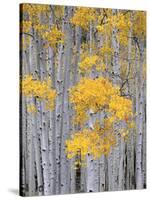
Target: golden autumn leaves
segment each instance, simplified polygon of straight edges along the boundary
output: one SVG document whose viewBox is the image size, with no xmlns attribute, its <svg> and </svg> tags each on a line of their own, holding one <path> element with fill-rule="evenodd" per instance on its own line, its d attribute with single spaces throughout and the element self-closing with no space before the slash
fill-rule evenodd
<svg viewBox="0 0 150 200">
<path fill-rule="evenodd" d="M 77 132 L 73 134 L 71 140 L 70 138 L 66 141 L 68 158 L 71 158 L 75 156 L 77 151 L 80 151 L 81 159 L 82 160 L 86 159 L 86 155 L 88 154 L 92 155 L 95 159 L 101 156 L 102 154 L 107 155 L 115 144 L 117 135 L 114 127 L 117 126 L 117 133 L 120 132 L 121 136 L 125 138 L 128 136 L 128 129 L 131 124 L 132 119 L 133 115 L 132 110 L 132 101 L 129 99 L 120 96 L 120 92 L 119 87 L 113 85 L 107 78 L 100 77 L 96 79 L 85 78 L 81 79 L 79 83 L 70 90 L 70 100 L 74 107 L 75 115 L 73 122 L 80 127 L 81 131 Z M 102 117 L 101 120 L 96 120 L 92 123 L 94 124 L 93 128 L 87 127 L 89 128 L 84 128 L 90 119 L 90 115 L 89 111 L 92 111 L 92 115 L 102 114 L 106 115 Z"/>
<path fill-rule="evenodd" d="M 64 34 L 60 31 L 56 25 L 51 26 L 51 27 L 46 24 L 44 24 L 40 21 L 42 21 L 39 16 L 42 15 L 44 19 L 45 16 L 46 18 L 46 13 L 50 11 L 50 7 L 46 5 L 39 6 L 35 5 L 25 4 L 23 6 L 24 13 L 28 13 L 29 18 L 27 20 L 23 20 L 21 23 L 21 33 L 26 34 L 27 34 L 25 37 L 22 37 L 22 43 L 24 48 L 26 49 L 28 46 L 30 42 L 30 35 L 28 35 L 28 33 L 32 32 L 32 30 L 36 31 L 36 32 L 40 38 L 44 40 L 44 47 L 47 48 L 50 46 L 53 48 L 55 48 L 56 44 L 63 43 Z M 32 36 L 34 37 L 33 34 Z M 26 42 L 26 46 L 25 44 Z"/>
<path fill-rule="evenodd" d="M 87 56 L 83 59 L 82 60 L 79 64 L 79 68 L 82 74 L 89 73 L 90 73 L 93 67 L 94 66 L 96 67 L 94 68 L 98 71 L 104 71 L 105 69 L 105 65 L 101 63 L 99 66 L 100 61 L 99 57 L 96 55 L 90 55 L 92 56 Z"/>
<path fill-rule="evenodd" d="M 79 83 L 70 90 L 70 100 L 74 107 L 75 111 L 75 121 L 78 125 L 80 122 L 81 126 L 88 118 L 87 113 L 87 111 L 91 109 L 94 113 L 96 113 L 104 110 L 110 113 L 115 113 L 116 118 L 120 120 L 128 119 L 131 114 L 132 116 L 132 104 L 131 100 L 121 97 L 120 94 L 119 87 L 113 85 L 108 79 L 101 77 L 100 77 L 96 79 L 86 78 L 82 78 Z"/>
<path fill-rule="evenodd" d="M 28 97 L 31 98 L 33 97 L 38 99 L 39 101 L 43 101 L 45 104 L 45 110 L 54 109 L 54 102 L 56 95 L 56 90 L 52 89 L 51 85 L 51 81 L 50 79 L 46 79 L 42 81 L 38 80 L 36 80 L 31 76 L 33 75 L 26 75 L 22 81 L 22 89 L 23 95 Z M 33 113 L 37 112 L 35 105 L 31 104 L 29 104 L 27 108 L 28 111 Z"/>
<path fill-rule="evenodd" d="M 95 159 L 99 158 L 102 155 L 108 155 L 112 146 L 114 146 L 116 142 L 115 139 L 114 135 L 109 132 L 103 134 L 103 130 L 102 132 L 99 126 L 97 130 L 95 126 L 94 129 L 95 130 L 83 129 L 83 130 L 78 132 L 73 135 L 72 134 L 72 138 L 68 140 L 66 140 L 67 150 L 66 148 L 67 156 L 70 159 L 76 156 L 77 152 L 80 152 L 81 160 L 85 160 L 87 155 L 88 154 L 92 155 L 94 160 Z"/>
<path fill-rule="evenodd" d="M 83 28 L 84 30 L 88 30 L 88 28 L 90 24 L 90 22 L 95 20 L 96 14 L 95 9 L 89 8 L 78 8 L 75 12 L 74 16 L 72 17 L 70 21 L 71 21 L 71 23 L 77 26 L 79 26 Z"/>
<path fill-rule="evenodd" d="M 133 34 L 140 36 L 144 35 L 146 31 L 146 24 L 142 23 L 145 19 L 145 14 L 141 12 L 137 12 L 133 17 L 130 12 L 124 13 L 117 12 L 113 16 L 111 10 L 107 9 L 102 9 L 104 10 L 99 13 L 96 9 L 90 8 L 78 7 L 75 11 L 74 15 L 70 18 L 70 22 L 75 26 L 79 27 L 85 31 L 88 31 L 90 24 L 96 24 L 96 30 L 94 30 L 104 36 L 106 33 L 111 37 L 112 32 L 113 28 L 117 30 L 117 39 L 121 45 L 128 45 L 129 30 L 132 28 Z M 47 13 L 51 11 L 50 6 L 44 5 L 40 6 L 27 4 L 24 4 L 23 7 L 25 13 L 28 13 L 29 17 L 21 22 L 21 33 L 26 33 L 31 33 L 33 28 L 38 34 L 45 42 L 45 47 L 51 46 L 53 49 L 58 44 L 64 42 L 64 38 L 65 36 L 60 27 L 57 25 L 50 26 L 46 24 L 43 24 L 41 19 L 42 18 L 46 18 Z M 31 37 L 27 34 L 22 38 L 25 49 L 30 42 Z M 109 44 L 105 44 L 105 51 L 109 53 L 110 49 Z M 62 13 L 64 12 L 63 6 L 62 8 Z M 59 12 L 59 16 L 63 15 Z M 55 12 L 58 12 L 56 8 Z M 50 24 L 49 20 L 47 24 Z M 41 18 L 39 16 L 43 16 Z"/>
<path fill-rule="evenodd" d="M 74 157 L 80 152 L 81 159 L 84 160 L 88 154 L 92 155 L 94 159 L 98 158 L 102 155 L 108 155 L 112 147 L 115 145 L 117 136 L 116 129 L 124 139 L 128 136 L 128 129 L 134 127 L 132 120 L 133 115 L 132 110 L 132 101 L 121 96 L 119 87 L 113 85 L 110 80 L 101 77 L 93 79 L 86 76 L 80 80 L 78 84 L 72 87 L 69 91 L 69 100 L 74 112 L 73 124 L 79 128 L 71 137 L 66 140 L 66 150 L 67 158 L 70 159 Z M 112 13 L 107 12 L 107 19 L 102 23 L 103 18 L 97 16 L 95 9 L 87 8 L 77 8 L 74 15 L 70 20 L 73 25 L 81 27 L 85 32 L 89 28 L 90 22 L 94 23 L 95 18 L 98 17 L 98 23 L 96 27 L 97 31 L 104 35 L 106 32 L 111 34 L 113 28 L 118 28 L 118 35 L 120 42 L 126 44 L 127 35 L 131 25 L 128 15 L 118 14 L 112 17 Z M 45 48 L 50 46 L 54 49 L 57 44 L 64 42 L 64 33 L 55 25 L 49 26 L 45 24 L 42 24 L 38 16 L 40 15 L 44 15 L 50 8 L 46 6 L 32 6 L 28 5 L 24 5 L 24 9 L 29 15 L 29 19 L 22 22 L 22 32 L 30 33 L 32 28 L 45 43 Z M 35 98 L 44 103 L 45 107 L 44 110 L 53 110 L 55 107 L 55 101 L 57 93 L 55 89 L 52 87 L 50 79 L 39 80 L 30 75 L 26 75 L 22 81 L 22 89 L 23 95 L 29 98 Z M 90 55 L 85 53 L 86 51 L 82 52 L 81 59 L 79 65 L 79 71 L 81 75 L 90 73 L 93 67 L 99 72 L 103 72 L 106 68 L 103 59 L 106 55 L 113 53 L 113 51 L 110 44 L 103 44 L 99 52 L 95 52 Z M 92 128 L 87 125 L 89 123 L 91 112 L 94 116 L 103 114 L 104 116 L 98 119 L 93 120 Z M 27 104 L 27 111 L 31 113 L 36 113 L 37 111 L 36 105 L 32 104 Z M 28 41 L 29 36 L 27 35 L 24 39 Z M 141 18 L 141 15 L 137 16 L 137 20 Z M 137 31 L 135 26 L 132 31 Z"/>
<path fill-rule="evenodd" d="M 81 159 L 84 160 L 87 154 L 91 154 L 95 160 L 103 154 L 107 155 L 116 142 L 116 134 L 114 128 L 115 124 L 120 124 L 117 128 L 117 132 L 119 131 L 122 137 L 128 137 L 128 132 L 127 134 L 128 129 L 131 124 L 133 115 L 132 110 L 132 101 L 129 99 L 120 96 L 119 87 L 113 85 L 107 78 L 100 77 L 96 79 L 86 78 L 82 78 L 78 84 L 74 86 L 70 89 L 70 96 L 69 98 L 74 110 L 75 114 L 73 121 L 74 124 L 80 127 L 80 130 L 73 134 L 70 138 L 66 140 L 66 151 L 68 159 L 73 158 L 80 150 Z M 56 95 L 56 90 L 51 88 L 51 81 L 48 79 L 42 81 L 33 79 L 32 75 L 27 75 L 22 81 L 22 91 L 25 96 L 31 98 L 33 97 L 45 102 L 45 109 L 50 110 L 54 109 Z M 101 121 L 96 119 L 93 123 L 93 128 L 84 128 L 86 124 L 90 119 L 90 113 L 91 109 L 93 114 L 99 114 L 103 112 L 105 115 Z M 37 110 L 35 106 L 29 104 L 27 110 L 29 112 L 35 113 Z"/>
</svg>

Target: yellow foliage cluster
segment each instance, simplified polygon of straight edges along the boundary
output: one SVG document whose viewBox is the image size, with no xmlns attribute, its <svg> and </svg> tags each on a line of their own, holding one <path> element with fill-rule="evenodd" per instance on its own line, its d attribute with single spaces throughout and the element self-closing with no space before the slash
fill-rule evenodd
<svg viewBox="0 0 150 200">
<path fill-rule="evenodd" d="M 101 49 L 101 53 L 103 54 L 108 53 L 109 54 L 113 51 L 112 48 L 111 48 L 108 46 L 103 46 Z"/>
<path fill-rule="evenodd" d="M 94 160 L 102 155 L 108 155 L 111 149 L 116 143 L 116 137 L 118 137 L 114 128 L 114 125 L 120 123 L 119 128 L 117 125 L 117 132 L 120 132 L 120 136 L 125 139 L 128 137 L 129 132 L 126 128 L 134 128 L 134 124 L 132 120 L 133 115 L 132 110 L 132 101 L 124 97 L 120 96 L 120 92 L 119 87 L 113 85 L 109 80 L 102 77 L 96 79 L 82 78 L 79 83 L 70 90 L 70 101 L 73 105 L 75 112 L 75 117 L 74 122 L 80 126 L 82 130 L 73 134 L 71 138 L 66 140 L 66 151 L 68 159 L 75 157 L 80 150 L 81 159 L 84 160 L 87 154 L 93 155 Z M 106 116 L 102 118 L 100 123 L 97 119 L 94 123 L 92 130 L 87 128 L 83 128 L 85 123 L 89 122 L 90 118 L 89 112 L 91 109 L 95 113 L 101 113 L 102 111 L 106 113 Z"/>
<path fill-rule="evenodd" d="M 37 111 L 37 109 L 35 105 L 34 104 L 30 104 L 28 105 L 27 106 L 27 111 L 31 113 L 36 113 Z"/>
<path fill-rule="evenodd" d="M 111 100 L 113 96 L 118 96 L 120 95 L 119 88 L 115 86 L 113 86 L 111 82 L 108 80 L 102 77 L 98 77 L 100 78 L 94 80 L 89 78 L 85 78 L 81 79 L 79 83 L 70 90 L 70 99 L 71 103 L 73 103 L 76 115 L 75 118 L 75 123 L 83 123 L 88 120 L 87 111 L 91 109 L 95 112 L 97 112 L 104 108 L 106 108 L 109 106 L 110 100 Z"/>
<path fill-rule="evenodd" d="M 40 18 L 42 16 L 46 15 L 46 13 L 48 13 L 50 9 L 51 8 L 47 5 L 43 5 L 31 4 L 23 4 L 23 9 L 22 7 L 23 12 L 27 14 L 27 16 L 28 16 L 26 21 L 31 21 L 33 26 L 33 27 L 37 25 L 41 25 Z"/>
<path fill-rule="evenodd" d="M 122 13 L 118 13 L 115 15 L 111 15 L 108 19 L 108 23 L 110 23 L 110 25 L 114 28 L 116 28 L 120 30 L 125 30 L 130 28 L 131 24 L 130 20 L 127 18 L 125 17 L 127 16 Z"/>
<path fill-rule="evenodd" d="M 29 33 L 32 26 L 32 22 L 30 20 L 26 21 L 28 20 L 23 20 L 21 23 L 20 30 L 22 34 L 22 32 L 25 33 Z M 21 40 L 23 48 L 25 49 L 29 46 L 31 39 L 28 35 L 23 35 L 21 39 L 22 41 Z"/>
<path fill-rule="evenodd" d="M 30 37 L 26 36 L 22 36 L 21 41 L 23 48 L 23 49 L 27 49 L 29 46 L 31 39 Z"/>
<path fill-rule="evenodd" d="M 128 41 L 128 37 L 127 33 L 126 33 L 122 31 L 120 31 L 117 36 L 116 35 L 118 42 L 119 40 L 119 43 L 125 46 L 127 45 Z"/>
<path fill-rule="evenodd" d="M 94 21 L 96 17 L 95 9 L 89 8 L 77 8 L 77 10 L 75 12 L 74 16 L 70 19 L 71 23 L 77 26 L 79 26 L 85 30 L 88 30 L 89 28 L 90 22 Z"/>
<path fill-rule="evenodd" d="M 109 33 L 111 34 L 112 33 L 112 29 L 117 29 L 118 31 L 117 38 L 121 44 L 126 45 L 127 45 L 128 39 L 128 33 L 130 29 L 132 24 L 130 19 L 130 15 L 129 15 L 122 13 L 119 12 L 119 13 L 112 15 L 112 13 L 109 13 L 109 15 L 107 19 L 106 20 L 105 24 L 101 24 L 96 27 L 98 32 L 102 33 L 100 34 L 104 34 L 104 33 L 108 34 Z M 107 31 L 107 33 L 106 33 L 106 29 Z"/>
<path fill-rule="evenodd" d="M 50 46 L 55 47 L 55 45 L 59 43 L 63 43 L 64 42 L 63 37 L 64 39 L 64 34 L 59 30 L 58 30 L 57 26 L 54 25 L 54 27 L 53 25 L 50 31 L 46 31 L 42 33 L 44 34 L 41 34 L 42 38 L 47 41 L 47 42 Z"/>
<path fill-rule="evenodd" d="M 128 121 L 130 116 L 131 118 L 132 116 L 132 101 L 129 99 L 119 96 L 113 96 L 110 101 L 109 106 L 109 110 L 113 113 L 114 113 L 116 117 L 120 120 L 123 120 Z"/>
<path fill-rule="evenodd" d="M 42 14 L 47 14 L 45 13 L 49 12 L 49 6 L 45 5 L 36 5 L 24 4 L 23 7 L 23 11 L 29 14 L 29 19 L 27 20 L 23 20 L 22 22 L 21 31 L 27 33 L 29 33 L 31 29 L 31 27 L 37 32 L 42 39 L 46 40 L 46 44 L 45 47 L 46 47 L 50 46 L 54 48 L 56 44 L 63 42 L 64 35 L 54 24 L 51 28 L 46 24 L 42 24 L 40 18 Z"/>
<path fill-rule="evenodd" d="M 48 13 L 50 8 L 49 5 L 44 5 L 30 4 L 23 4 L 23 10 L 24 12 L 29 14 L 30 18 L 35 17 L 36 17 L 40 14 L 45 14 L 47 11 Z"/>
<path fill-rule="evenodd" d="M 102 60 L 99 65 L 96 66 L 96 70 L 100 72 L 104 72 L 106 69 L 106 65 Z"/>
<path fill-rule="evenodd" d="M 81 72 L 85 73 L 85 72 L 89 73 L 91 71 L 92 67 L 97 65 L 99 60 L 99 57 L 96 55 L 92 55 L 94 56 L 89 56 L 84 58 L 79 64 L 79 65 Z"/>
<path fill-rule="evenodd" d="M 121 138 L 125 140 L 128 139 L 129 134 L 129 130 L 122 129 L 121 131 L 120 129 Z"/>
<path fill-rule="evenodd" d="M 100 25 L 96 26 L 98 32 L 103 33 L 105 29 L 104 25 Z"/>
<path fill-rule="evenodd" d="M 32 22 L 30 20 L 26 21 L 28 20 L 23 20 L 21 23 L 21 31 L 26 33 L 30 32 L 30 29 L 32 25 Z"/>
<path fill-rule="evenodd" d="M 40 33 L 41 36 L 42 32 L 47 31 L 49 30 L 49 26 L 45 24 L 43 24 L 37 23 L 39 24 L 35 24 L 34 27 L 35 30 Z"/>
<path fill-rule="evenodd" d="M 50 79 L 42 80 L 44 81 L 36 80 L 31 76 L 33 75 L 26 75 L 22 81 L 22 91 L 25 96 L 30 97 L 34 97 L 39 99 L 40 101 L 44 101 L 46 106 L 46 109 L 53 109 L 54 107 L 54 103 L 56 95 L 56 91 L 55 90 L 51 88 L 51 81 Z M 29 110 L 33 111 L 34 110 L 32 106 L 31 106 Z"/>
<path fill-rule="evenodd" d="M 103 56 L 106 54 L 108 55 L 109 54 L 110 55 L 113 51 L 113 49 L 107 45 L 105 43 L 99 50 L 100 55 Z"/>
<path fill-rule="evenodd" d="M 145 37 L 146 31 L 146 13 L 142 11 L 137 11 L 134 16 L 133 23 L 134 21 L 133 26 L 133 34 L 141 38 L 144 37 Z"/>
<path fill-rule="evenodd" d="M 115 139 L 114 135 L 109 133 L 105 134 L 106 133 L 102 134 L 101 133 L 99 130 L 95 130 L 83 129 L 83 130 L 78 132 L 73 135 L 71 139 L 66 140 L 66 148 L 67 158 L 70 159 L 76 156 L 78 151 L 79 153 L 80 151 L 81 159 L 81 160 L 85 160 L 86 159 L 86 155 L 88 154 L 92 155 L 94 159 L 98 158 L 103 154 L 107 156 L 111 149 L 115 144 Z"/>
<path fill-rule="evenodd" d="M 118 29 L 119 33 L 118 31 L 118 35 L 117 37 L 120 43 L 120 44 L 125 45 L 127 45 L 128 39 L 128 33 L 130 29 L 132 24 L 130 19 L 130 15 L 125 15 L 122 13 L 117 13 L 119 14 L 110 17 L 109 20 L 110 25 L 114 28 Z"/>
</svg>

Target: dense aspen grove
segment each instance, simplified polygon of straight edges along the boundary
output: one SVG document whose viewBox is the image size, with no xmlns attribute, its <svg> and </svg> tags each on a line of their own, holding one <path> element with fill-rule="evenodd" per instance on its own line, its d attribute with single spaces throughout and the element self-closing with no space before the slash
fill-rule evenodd
<svg viewBox="0 0 150 200">
<path fill-rule="evenodd" d="M 62 194 L 88 192 L 116 191 L 121 190 L 141 189 L 146 188 L 146 12 L 140 11 L 64 6 L 32 4 L 22 4 L 20 7 L 20 195 L 25 196 Z"/>
</svg>

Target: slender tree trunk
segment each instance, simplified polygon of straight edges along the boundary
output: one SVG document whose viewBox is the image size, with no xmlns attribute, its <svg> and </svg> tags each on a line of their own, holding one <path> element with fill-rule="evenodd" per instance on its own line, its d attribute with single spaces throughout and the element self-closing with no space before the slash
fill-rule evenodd
<svg viewBox="0 0 150 200">
<path fill-rule="evenodd" d="M 61 194 L 64 194 L 69 192 L 70 177 L 69 162 L 66 157 L 65 148 L 65 139 L 66 141 L 68 134 L 69 136 L 69 111 L 68 94 L 69 90 L 68 92 L 70 81 L 70 72 L 71 66 L 72 46 L 72 26 L 69 20 L 72 15 L 72 7 L 65 7 L 65 19 L 66 19 L 64 27 L 65 33 L 65 39 L 64 60 L 64 79 L 63 92 L 62 111 L 62 118 L 61 131 L 62 129 L 61 136 L 61 153 L 60 155 L 61 161 L 60 178 Z"/>
<path fill-rule="evenodd" d="M 78 65 L 80 58 L 80 52 L 81 44 L 82 32 L 81 28 L 77 26 L 76 28 L 75 26 L 75 43 L 76 47 L 75 60 L 74 64 L 73 79 L 73 85 L 75 85 L 77 83 L 78 79 L 78 73 L 79 75 L 78 70 Z"/>
<path fill-rule="evenodd" d="M 139 95 L 137 95 L 137 99 L 138 109 L 137 108 L 138 114 L 137 118 L 138 126 L 137 136 L 136 151 L 136 188 L 138 189 L 142 189 L 143 187 L 143 181 L 142 164 L 142 147 L 143 129 L 143 113 L 144 105 L 143 88 L 143 56 L 144 52 L 143 45 L 142 43 L 140 46 L 139 52 L 140 50 L 140 55 L 139 72 L 139 84 L 140 82 L 139 91 Z"/>
<path fill-rule="evenodd" d="M 109 176 L 109 180 L 112 180 L 109 183 L 109 189 L 113 191 L 118 190 L 118 179 L 119 167 L 118 169 L 119 163 L 119 156 L 120 152 L 119 151 L 120 141 L 118 137 L 117 138 L 116 145 L 113 150 L 110 154 L 108 164 Z M 120 73 L 119 55 L 119 42 L 117 38 L 117 34 L 118 30 L 117 28 L 113 28 L 112 31 L 112 46 L 113 50 L 112 63 L 112 72 L 114 76 L 113 80 L 112 80 L 114 84 L 115 84 L 119 85 L 120 81 L 119 77 Z M 117 10 L 112 10 L 112 14 L 115 15 L 117 14 Z M 116 125 L 114 128 L 117 130 L 117 129 Z"/>
<path fill-rule="evenodd" d="M 94 161 L 92 157 L 92 155 L 88 154 L 87 157 L 87 192 L 93 192 L 95 191 L 94 184 Z M 93 126 L 93 112 L 91 109 L 89 112 L 89 121 L 88 125 L 90 129 L 91 129 L 95 128 Z M 89 52 L 91 56 L 92 54 L 92 31 L 93 27 L 92 26 L 92 22 L 90 22 L 90 28 L 89 35 L 90 33 L 90 38 L 89 45 L 90 43 L 90 48 Z M 92 78 L 94 76 L 94 72 L 92 70 L 91 75 Z"/>
<path fill-rule="evenodd" d="M 56 85 L 57 94 L 56 101 L 56 194 L 59 194 L 60 192 L 60 161 L 61 143 L 61 139 L 60 141 L 61 135 L 61 130 L 62 114 L 62 110 L 63 86 L 64 81 L 63 78 L 63 60 L 64 48 L 63 44 L 61 44 L 59 45 L 58 60 L 57 78 Z M 62 31 L 64 31 L 64 23 L 63 21 L 62 27 Z"/>
</svg>

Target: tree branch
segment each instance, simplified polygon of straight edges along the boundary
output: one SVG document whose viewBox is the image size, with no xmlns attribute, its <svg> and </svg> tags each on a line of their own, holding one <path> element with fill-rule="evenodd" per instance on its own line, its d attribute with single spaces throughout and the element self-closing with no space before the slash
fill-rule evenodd
<svg viewBox="0 0 150 200">
<path fill-rule="evenodd" d="M 27 35 L 33 38 L 34 39 L 35 39 L 33 35 L 29 33 L 23 32 L 19 33 L 22 35 L 22 34 Z"/>
</svg>

